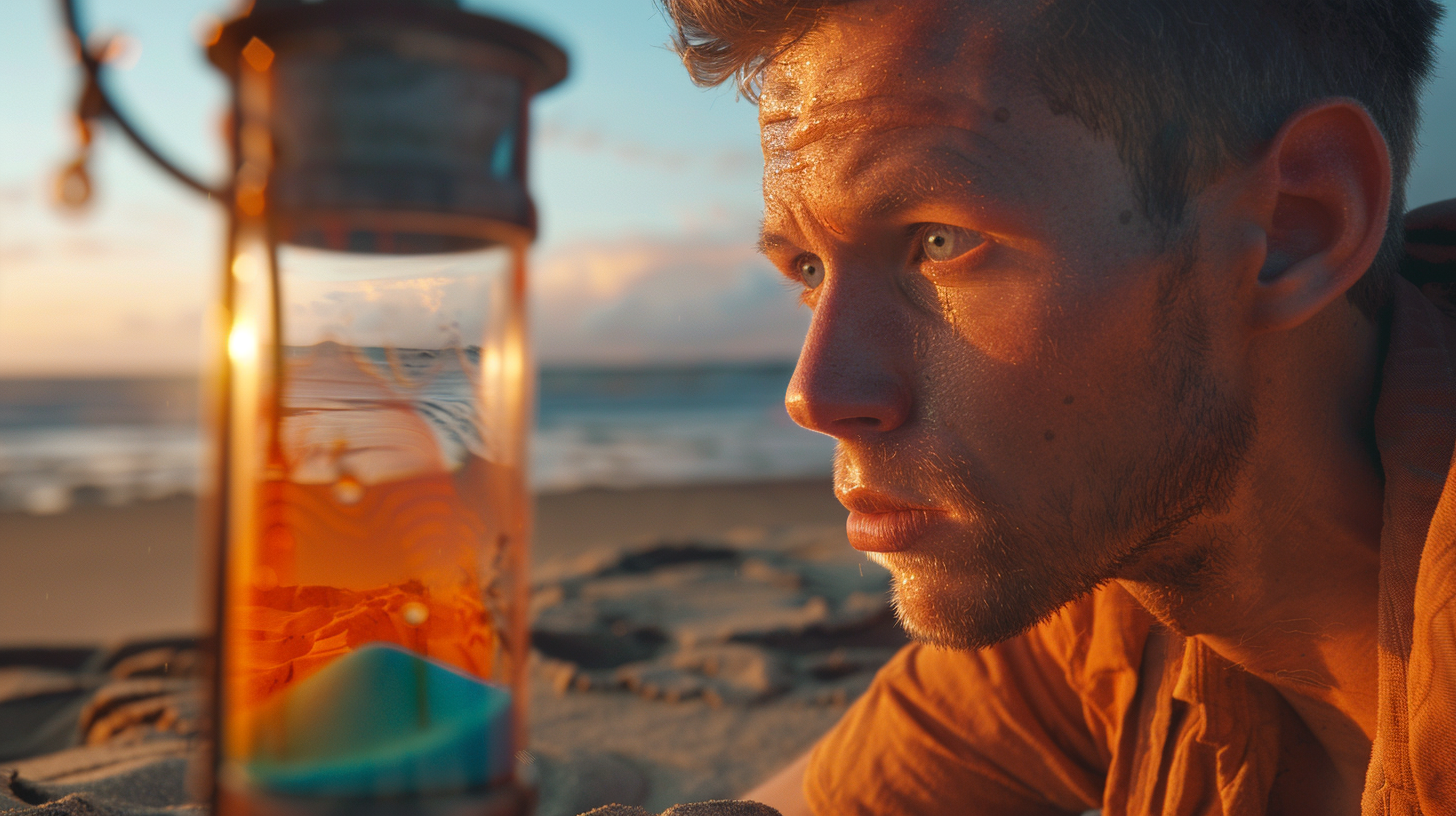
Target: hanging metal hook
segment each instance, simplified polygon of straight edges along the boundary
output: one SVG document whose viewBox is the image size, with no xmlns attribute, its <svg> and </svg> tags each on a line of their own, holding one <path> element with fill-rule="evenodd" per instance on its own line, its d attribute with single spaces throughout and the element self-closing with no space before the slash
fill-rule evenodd
<svg viewBox="0 0 1456 816">
<path fill-rule="evenodd" d="M 85 83 L 75 109 L 79 148 L 77 158 L 65 166 L 58 175 L 55 190 L 57 200 L 65 206 L 75 209 L 83 208 L 90 200 L 93 187 L 88 168 L 94 121 L 109 120 L 151 161 L 182 184 L 222 204 L 231 200 L 227 188 L 210 185 L 189 173 L 164 156 L 144 138 L 106 90 L 102 80 L 102 72 L 110 41 L 89 47 L 81 27 L 75 0 L 59 0 L 62 12 L 77 60 L 85 73 Z"/>
</svg>

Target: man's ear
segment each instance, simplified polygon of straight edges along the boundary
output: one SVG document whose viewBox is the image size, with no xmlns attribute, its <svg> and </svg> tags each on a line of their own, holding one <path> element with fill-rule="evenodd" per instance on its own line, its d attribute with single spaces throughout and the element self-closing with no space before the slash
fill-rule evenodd
<svg viewBox="0 0 1456 816">
<path fill-rule="evenodd" d="M 1372 263 L 1384 237 L 1392 187 L 1389 155 L 1386 142 L 1366 109 L 1354 100 L 1340 98 L 1321 101 L 1298 111 L 1288 119 L 1251 168 L 1258 187 L 1256 214 L 1265 235 L 1265 257 L 1255 283 L 1251 318 L 1255 332 L 1291 329 L 1314 316 L 1358 281 Z"/>
</svg>

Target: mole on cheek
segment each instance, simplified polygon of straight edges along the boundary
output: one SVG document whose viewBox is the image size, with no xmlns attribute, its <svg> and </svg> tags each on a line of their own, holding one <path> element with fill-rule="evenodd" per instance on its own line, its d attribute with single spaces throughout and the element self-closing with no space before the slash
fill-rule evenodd
<svg viewBox="0 0 1456 816">
<path fill-rule="evenodd" d="M 1063 403 L 1068 406 L 1074 402 L 1074 395 L 1069 395 L 1064 398 Z"/>
<path fill-rule="evenodd" d="M 1044 433 L 1044 437 L 1045 441 L 1050 442 L 1055 439 L 1055 433 L 1051 430 L 1046 430 Z"/>
<path fill-rule="evenodd" d="M 1120 223 L 1124 225 L 1129 224 L 1133 216 L 1132 210 L 1123 210 L 1119 216 Z"/>
<path fill-rule="evenodd" d="M 1009 120 L 1011 114 L 1008 108 L 1000 107 L 993 112 L 994 121 L 1003 123 Z"/>
</svg>

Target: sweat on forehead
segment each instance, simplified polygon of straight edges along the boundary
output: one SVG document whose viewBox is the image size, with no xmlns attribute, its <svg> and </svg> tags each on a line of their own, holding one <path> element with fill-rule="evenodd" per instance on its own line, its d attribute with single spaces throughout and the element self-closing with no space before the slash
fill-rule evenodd
<svg viewBox="0 0 1456 816">
<path fill-rule="evenodd" d="M 815 139 L 815 131 L 853 126 L 854 119 L 882 115 L 906 125 L 937 122 L 965 126 L 999 89 L 987 87 L 1006 74 L 1008 15 L 999 3 L 953 0 L 913 3 L 861 0 L 832 8 L 807 32 L 775 56 L 763 74 L 759 118 L 764 128 L 792 122 L 789 144 Z"/>
</svg>

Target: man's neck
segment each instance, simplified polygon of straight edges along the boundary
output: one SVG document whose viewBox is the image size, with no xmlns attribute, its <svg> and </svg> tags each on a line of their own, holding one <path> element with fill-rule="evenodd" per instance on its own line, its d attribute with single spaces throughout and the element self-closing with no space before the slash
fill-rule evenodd
<svg viewBox="0 0 1456 816">
<path fill-rule="evenodd" d="M 1266 378 L 1279 386 L 1260 392 L 1260 429 L 1229 511 L 1187 530 L 1170 547 L 1219 553 L 1223 569 L 1204 586 L 1176 591 L 1145 581 L 1124 579 L 1124 585 L 1166 623 L 1274 686 L 1296 711 L 1328 754 L 1345 788 L 1353 787 L 1357 803 L 1376 723 L 1379 542 L 1383 507 L 1383 483 L 1371 429 L 1380 353 L 1377 330 L 1372 327 L 1349 334 L 1340 365 L 1310 365 L 1298 355 L 1285 355 L 1293 362 Z M 1313 332 L 1321 342 L 1330 343 L 1328 330 Z"/>
</svg>

